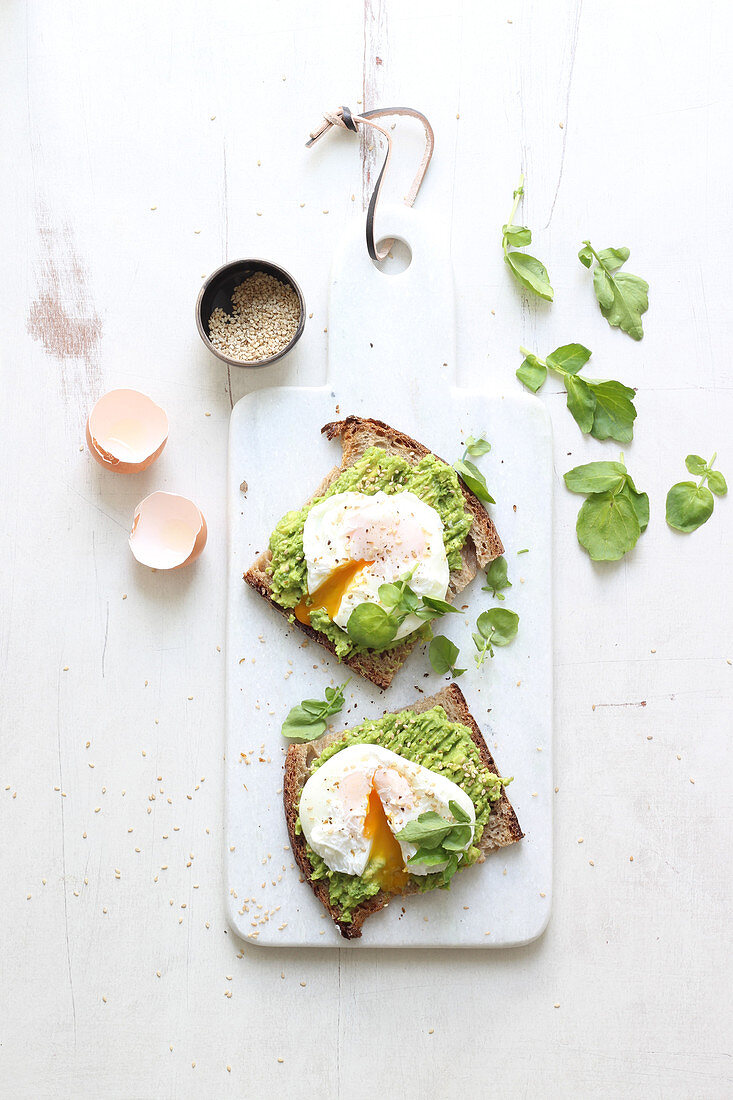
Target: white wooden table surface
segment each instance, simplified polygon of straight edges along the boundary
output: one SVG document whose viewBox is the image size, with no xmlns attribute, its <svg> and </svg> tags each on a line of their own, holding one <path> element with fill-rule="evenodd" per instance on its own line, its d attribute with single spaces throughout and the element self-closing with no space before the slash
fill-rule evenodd
<svg viewBox="0 0 733 1100">
<path fill-rule="evenodd" d="M 684 454 L 720 452 L 720 467 L 733 479 L 730 304 L 731 14 L 727 3 L 527 2 L 193 3 L 5 2 L 0 9 L 0 138 L 2 142 L 2 478 L 0 842 L 0 1094 L 5 1097 L 568 1097 L 725 1097 L 732 1093 L 729 1038 L 731 676 L 730 501 L 719 501 L 709 524 L 685 538 L 664 525 L 665 490 L 684 475 Z M 548 932 L 530 947 L 501 952 L 340 953 L 257 950 L 227 933 L 222 892 L 224 502 L 227 425 L 232 402 L 255 386 L 324 380 L 326 289 L 331 251 L 368 191 L 358 141 L 335 133 L 308 152 L 303 143 L 325 108 L 415 105 L 433 121 L 437 150 L 418 203 L 450 223 L 458 302 L 460 382 L 513 376 L 520 342 L 543 353 L 574 339 L 594 349 L 595 373 L 638 386 L 639 421 L 627 464 L 652 501 L 650 530 L 620 565 L 595 567 L 577 545 L 573 526 L 580 501 L 561 486 L 567 467 L 616 450 L 581 437 L 554 382 L 542 393 L 555 427 L 556 693 L 555 900 Z M 296 353 L 261 374 L 227 369 L 202 349 L 192 318 L 201 275 L 241 255 L 267 255 L 295 272 L 313 314 Z M 115 385 L 145 389 L 169 412 L 170 445 L 147 474 L 118 478 L 95 466 L 83 446 L 83 422 L 93 400 Z M 182 574 L 152 574 L 135 564 L 125 543 L 134 503 L 158 486 L 191 495 L 206 513 L 211 538 L 200 563 Z M 652 285 L 641 345 L 607 326 L 575 253 L 586 236 L 598 246 L 628 244 L 631 269 Z M 521 169 L 528 175 L 524 216 L 557 290 L 554 305 L 524 301 L 503 265 L 498 235 Z M 389 189 L 399 197 L 410 174 L 409 156 L 397 158 Z M 416 149 L 408 123 L 398 122 L 394 137 L 403 152 Z"/>
</svg>

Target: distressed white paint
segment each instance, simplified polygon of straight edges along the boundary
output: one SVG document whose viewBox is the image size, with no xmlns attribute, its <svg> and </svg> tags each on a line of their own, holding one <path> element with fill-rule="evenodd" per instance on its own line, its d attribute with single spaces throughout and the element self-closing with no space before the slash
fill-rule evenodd
<svg viewBox="0 0 733 1100">
<path fill-rule="evenodd" d="M 662 502 L 688 451 L 719 452 L 725 473 L 732 404 L 727 256 L 733 243 L 729 216 L 730 8 L 713 0 L 694 5 L 538 3 L 381 5 L 372 39 L 387 44 L 377 82 L 363 78 L 364 11 L 341 4 L 56 4 L 7 2 L 0 12 L 0 136 L 5 150 L 2 331 L 2 548 L 0 811 L 3 924 L 0 1089 L 11 1097 L 338 1095 L 473 1096 L 490 1086 L 497 1096 L 723 1097 L 731 1093 L 724 941 L 729 907 L 730 633 L 729 594 L 730 502 L 720 501 L 710 524 L 686 539 L 665 528 Z M 639 386 L 637 439 L 625 454 L 635 479 L 652 497 L 652 522 L 634 554 L 617 566 L 595 568 L 577 547 L 573 527 L 579 501 L 561 488 L 568 465 L 615 451 L 580 437 L 553 382 L 541 398 L 553 419 L 555 468 L 555 897 L 548 931 L 530 947 L 488 953 L 240 951 L 226 927 L 222 895 L 223 673 L 226 433 L 231 403 L 226 372 L 200 345 L 191 317 L 200 277 L 229 256 L 268 254 L 299 277 L 314 315 L 295 354 L 269 372 L 232 374 L 231 397 L 274 384 L 321 385 L 326 370 L 326 290 L 332 250 L 361 202 L 359 142 L 334 133 L 307 152 L 302 143 L 324 108 L 361 99 L 363 86 L 377 87 L 382 101 L 419 106 L 434 124 L 438 148 L 417 204 L 450 230 L 457 295 L 459 385 L 512 387 L 519 342 L 542 351 L 572 339 L 592 347 L 596 373 Z M 114 478 L 80 452 L 85 411 L 102 391 L 119 385 L 144 388 L 168 410 L 172 436 L 159 462 L 140 478 Z M 124 539 L 135 503 L 155 487 L 180 491 L 200 503 L 211 529 L 206 553 L 190 572 L 166 576 L 137 568 Z M 86 311 L 103 319 L 98 355 L 61 363 L 26 333 L 26 318 L 47 270 L 49 237 L 63 278 L 79 289 L 68 242 L 86 270 Z M 575 252 L 585 237 L 631 247 L 630 269 L 650 280 L 651 304 L 640 346 L 605 325 Z M 555 304 L 524 303 L 503 267 L 498 238 L 521 167 L 528 178 L 524 215 L 557 289 Z M 411 166 L 397 159 L 389 194 L 398 198 Z"/>
</svg>

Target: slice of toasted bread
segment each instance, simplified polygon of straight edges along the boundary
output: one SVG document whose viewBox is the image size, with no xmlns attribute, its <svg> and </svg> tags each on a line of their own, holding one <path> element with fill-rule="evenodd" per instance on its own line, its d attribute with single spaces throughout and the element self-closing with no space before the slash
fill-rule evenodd
<svg viewBox="0 0 733 1100">
<path fill-rule="evenodd" d="M 381 891 L 354 909 L 350 921 L 343 921 L 330 902 L 328 880 L 313 880 L 304 835 L 295 831 L 300 793 L 311 772 L 311 766 L 329 744 L 341 738 L 345 731 L 326 734 L 317 741 L 291 746 L 287 753 L 284 778 L 283 797 L 287 828 L 294 856 L 302 874 L 340 929 L 345 939 L 361 938 L 363 924 L 367 917 L 386 906 L 394 895 Z M 479 752 L 482 764 L 494 774 L 499 774 L 485 740 L 467 705 L 464 695 L 455 683 L 451 683 L 435 695 L 421 699 L 405 709 L 420 713 L 440 704 L 449 720 L 466 725 Z M 484 862 L 485 853 L 511 844 L 522 839 L 523 835 L 515 812 L 502 786 L 501 798 L 494 803 L 489 820 L 480 843 L 481 854 L 478 862 Z M 418 892 L 418 887 L 410 883 L 403 893 L 407 895 Z"/>
<path fill-rule="evenodd" d="M 334 480 L 346 469 L 352 465 L 372 446 L 380 447 L 388 453 L 399 455 L 412 464 L 431 453 L 426 447 L 380 421 L 350 416 L 344 420 L 327 424 L 321 430 L 330 440 L 340 436 L 342 444 L 342 463 L 330 472 L 309 500 L 322 496 Z M 491 519 L 479 499 L 460 482 L 466 508 L 473 515 L 473 523 L 461 552 L 462 564 L 460 569 L 451 573 L 447 598 L 450 602 L 474 577 L 478 570 L 503 553 L 503 546 Z M 395 675 L 419 640 L 417 635 L 407 636 L 402 644 L 380 653 L 363 652 L 354 654 L 344 661 L 348 666 L 381 688 L 387 688 Z M 272 554 L 268 548 L 244 574 L 244 580 L 279 611 L 290 618 L 291 609 L 282 608 L 272 597 L 272 584 L 269 570 Z M 324 634 L 307 624 L 294 620 L 293 625 L 334 653 L 335 646 Z"/>
</svg>

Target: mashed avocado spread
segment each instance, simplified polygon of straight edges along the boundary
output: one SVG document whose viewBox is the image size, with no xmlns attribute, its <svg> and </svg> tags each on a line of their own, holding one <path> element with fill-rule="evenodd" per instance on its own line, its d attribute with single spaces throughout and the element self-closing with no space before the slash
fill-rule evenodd
<svg viewBox="0 0 733 1100">
<path fill-rule="evenodd" d="M 443 707 L 437 706 L 421 714 L 404 711 L 366 722 L 345 732 L 342 738 L 328 746 L 312 765 L 314 770 L 347 746 L 359 743 L 377 744 L 429 769 L 444 775 L 463 789 L 473 802 L 476 815 L 474 844 L 464 855 L 459 870 L 476 862 L 479 855 L 478 843 L 489 820 L 491 804 L 501 797 L 502 785 L 508 782 L 492 773 L 482 764 L 478 750 L 466 725 L 449 721 Z M 357 876 L 331 871 L 321 857 L 307 845 L 307 854 L 313 870 L 312 878 L 329 880 L 330 902 L 340 913 L 341 919 L 349 920 L 355 907 L 378 892 L 380 888 L 376 879 L 380 868 L 375 860 L 368 863 L 363 875 Z M 424 890 L 442 886 L 442 874 L 430 874 L 423 876 L 411 876 L 410 881 Z M 295 828 L 300 832 L 300 819 Z"/>
<path fill-rule="evenodd" d="M 284 608 L 294 608 L 307 593 L 307 569 L 303 549 L 303 529 L 309 511 L 317 503 L 329 496 L 348 491 L 373 494 L 380 490 L 391 495 L 405 490 L 412 492 L 438 512 L 444 526 L 443 537 L 449 566 L 452 571 L 461 567 L 461 550 L 472 524 L 472 515 L 465 509 L 464 500 L 457 475 L 453 469 L 430 453 L 413 466 L 402 456 L 388 453 L 377 447 L 370 447 L 359 460 L 340 474 L 322 495 L 299 510 L 290 511 L 278 523 L 270 539 L 272 558 L 269 568 L 272 579 L 272 598 Z M 343 630 L 334 624 L 320 608 L 311 614 L 311 625 L 326 635 L 335 647 L 337 656 L 341 659 L 350 655 L 358 649 Z M 402 642 L 392 642 L 389 649 Z"/>
</svg>

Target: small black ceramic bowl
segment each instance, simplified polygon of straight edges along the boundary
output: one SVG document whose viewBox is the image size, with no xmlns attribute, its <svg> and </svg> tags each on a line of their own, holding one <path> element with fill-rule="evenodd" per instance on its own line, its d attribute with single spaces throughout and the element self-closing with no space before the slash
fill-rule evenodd
<svg viewBox="0 0 733 1100">
<path fill-rule="evenodd" d="M 291 350 L 300 338 L 304 329 L 306 310 L 303 293 L 294 278 L 282 267 L 261 259 L 244 259 L 227 263 L 212 273 L 201 286 L 196 305 L 196 324 L 202 340 L 210 352 L 223 361 L 233 366 L 255 368 L 267 366 L 279 360 Z M 293 288 L 299 300 L 300 316 L 295 334 L 283 348 L 269 357 L 252 361 L 245 361 L 229 357 L 215 347 L 210 340 L 209 320 L 213 311 L 218 307 L 228 314 L 232 313 L 232 295 L 236 287 L 255 272 L 263 272 L 274 277 L 284 284 Z"/>
</svg>

